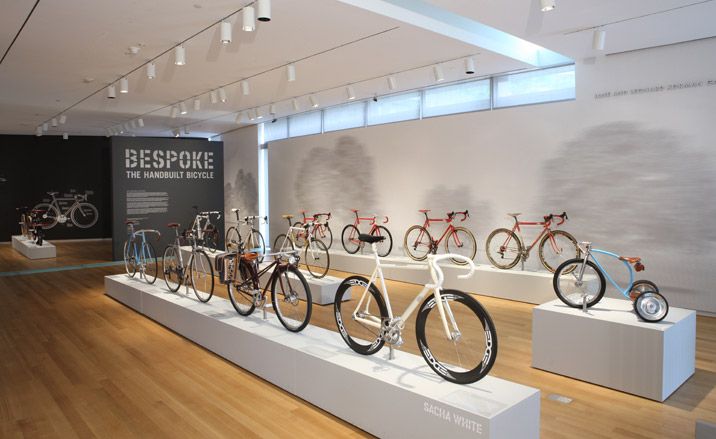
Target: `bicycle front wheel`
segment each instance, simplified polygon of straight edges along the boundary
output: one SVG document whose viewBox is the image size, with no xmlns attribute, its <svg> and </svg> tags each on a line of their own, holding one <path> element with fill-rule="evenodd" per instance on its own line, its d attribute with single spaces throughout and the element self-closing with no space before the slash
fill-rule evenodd
<svg viewBox="0 0 716 439">
<path fill-rule="evenodd" d="M 141 261 L 141 266 L 143 267 L 143 271 L 144 277 L 147 283 L 152 284 L 156 281 L 158 273 L 158 264 L 154 250 L 151 244 L 146 241 L 142 243 L 142 250 L 140 255 Z"/>
<path fill-rule="evenodd" d="M 454 383 L 465 384 L 476 382 L 486 376 L 494 364 L 497 356 L 498 341 L 494 324 L 489 314 L 479 302 L 466 293 L 455 290 L 443 290 L 440 295 L 447 322 L 443 320 L 437 307 L 438 303 L 434 296 L 427 298 L 420 307 L 416 322 L 416 334 L 420 351 L 426 362 L 439 376 Z M 445 322 L 450 331 L 450 335 L 445 333 Z"/>
<path fill-rule="evenodd" d="M 178 291 L 183 281 L 183 271 L 179 261 L 180 261 L 177 248 L 173 246 L 167 246 L 164 252 L 162 264 L 163 264 L 163 271 L 165 283 L 170 291 L 174 292 Z"/>
<path fill-rule="evenodd" d="M 321 240 L 313 238 L 308 243 L 305 248 L 303 262 L 312 276 L 317 279 L 323 278 L 328 272 L 330 265 L 330 258 L 328 250 L 325 245 Z"/>
<path fill-rule="evenodd" d="M 193 290 L 197 298 L 202 302 L 208 302 L 211 298 L 213 294 L 214 286 L 213 268 L 210 260 L 207 254 L 203 250 L 198 250 L 191 259 L 190 266 L 190 272 Z"/>
<path fill-rule="evenodd" d="M 331 230 L 327 223 L 318 228 L 316 234 L 318 238 L 326 244 L 326 248 L 329 249 L 331 248 L 333 241 L 333 235 Z"/>
<path fill-rule="evenodd" d="M 295 248 L 293 241 L 285 234 L 279 234 L 274 242 L 273 252 L 285 252 L 294 250 Z"/>
<path fill-rule="evenodd" d="M 258 230 L 252 229 L 249 235 L 248 244 L 248 250 L 252 252 L 257 252 L 259 255 L 258 261 L 259 263 L 263 262 L 263 258 L 265 253 L 265 242 L 262 234 Z"/>
<path fill-rule="evenodd" d="M 380 292 L 374 284 L 369 284 L 369 280 L 360 276 L 352 276 L 342 281 L 337 290 L 334 301 L 334 314 L 337 326 L 342 337 L 348 346 L 354 351 L 363 355 L 371 355 L 381 349 L 384 344 L 380 329 L 381 324 L 388 319 L 388 311 Z"/>
<path fill-rule="evenodd" d="M 454 229 L 446 238 L 445 248 L 447 253 L 456 253 L 474 260 L 477 250 L 476 240 L 471 231 L 463 227 L 455 227 Z M 451 259 L 454 264 L 461 265 L 467 265 L 466 261 L 455 259 Z"/>
<path fill-rule="evenodd" d="M 586 301 L 586 307 L 591 307 L 600 301 L 604 294 L 606 287 L 604 275 L 592 261 L 586 261 L 583 274 L 581 271 L 585 260 L 581 258 L 576 258 L 563 262 L 556 270 L 553 277 L 553 284 L 554 290 L 557 296 L 562 302 L 571 307 L 577 308 L 581 308 Z"/>
<path fill-rule="evenodd" d="M 354 225 L 350 224 L 345 226 L 341 234 L 343 247 L 347 253 L 352 254 L 357 253 L 361 246 L 361 243 L 358 238 L 359 232 L 358 228 Z"/>
<path fill-rule="evenodd" d="M 377 226 L 369 233 L 374 236 L 384 236 L 385 238 L 383 241 L 376 243 L 377 250 L 380 257 L 384 257 L 390 254 L 393 245 L 392 236 L 386 227 L 382 226 Z"/>
<path fill-rule="evenodd" d="M 237 228 L 232 226 L 227 230 L 225 238 L 225 244 L 227 252 L 234 252 L 238 251 L 239 244 L 240 238 Z"/>
<path fill-rule="evenodd" d="M 125 269 L 129 277 L 134 277 L 136 273 L 137 269 L 137 265 L 135 244 L 133 240 L 127 240 L 124 244 L 123 254 Z"/>
<path fill-rule="evenodd" d="M 204 245 L 211 253 L 215 253 L 218 249 L 218 245 L 219 235 L 217 230 L 213 227 L 207 229 L 204 233 Z"/>
<path fill-rule="evenodd" d="M 549 271 L 554 273 L 555 270 L 560 264 L 569 259 L 579 258 L 581 253 L 576 240 L 571 234 L 561 230 L 556 230 L 547 233 L 540 242 L 539 247 L 539 258 L 545 268 Z"/>
<path fill-rule="evenodd" d="M 238 275 L 227 284 L 228 295 L 233 306 L 240 315 L 245 316 L 252 314 L 255 309 L 256 305 L 254 298 L 254 293 L 259 290 L 259 286 L 255 284 L 252 269 L 239 255 L 234 260 L 234 264 L 238 263 L 238 267 L 233 268 L 238 270 Z"/>
<path fill-rule="evenodd" d="M 304 329 L 308 324 L 310 320 L 312 312 L 312 298 L 310 288 L 303 274 L 293 265 L 288 264 L 284 268 L 276 267 L 271 286 L 272 296 L 272 304 L 278 318 L 282 325 L 288 330 L 292 332 L 298 332 Z"/>
<path fill-rule="evenodd" d="M 486 243 L 486 255 L 493 266 L 502 269 L 509 269 L 514 267 L 519 261 L 523 251 L 521 242 L 515 233 L 508 229 L 501 228 L 493 231 L 488 237 Z"/>
<path fill-rule="evenodd" d="M 414 260 L 419 261 L 425 260 L 432 249 L 432 239 L 427 229 L 418 225 L 414 225 L 407 230 L 404 239 L 404 247 L 409 257 Z"/>
<path fill-rule="evenodd" d="M 72 210 L 70 216 L 73 224 L 80 228 L 89 228 L 95 225 L 98 220 L 98 210 L 94 205 L 85 202 L 81 202 Z"/>
</svg>

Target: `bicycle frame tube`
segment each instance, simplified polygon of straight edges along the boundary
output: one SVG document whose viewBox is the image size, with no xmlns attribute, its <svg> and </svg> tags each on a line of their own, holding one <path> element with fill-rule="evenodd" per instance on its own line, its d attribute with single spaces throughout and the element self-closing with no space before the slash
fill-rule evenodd
<svg viewBox="0 0 716 439">
<path fill-rule="evenodd" d="M 629 273 L 629 282 L 628 286 L 624 289 L 622 289 L 603 267 L 593 253 L 597 253 L 606 255 L 614 258 L 619 260 L 619 255 L 614 253 L 603 250 L 597 249 L 591 249 L 591 256 L 593 261 L 606 278 L 620 293 L 626 297 L 628 297 L 628 294 L 632 287 L 634 282 L 634 275 L 633 271 L 631 267 L 627 261 L 621 261 L 626 267 Z"/>
</svg>

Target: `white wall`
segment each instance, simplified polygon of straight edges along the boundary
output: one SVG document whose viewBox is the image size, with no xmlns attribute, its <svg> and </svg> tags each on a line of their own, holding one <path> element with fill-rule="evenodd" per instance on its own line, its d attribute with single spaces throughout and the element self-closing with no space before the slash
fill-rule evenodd
<svg viewBox="0 0 716 439">
<path fill-rule="evenodd" d="M 257 126 L 253 125 L 223 135 L 224 147 L 224 188 L 226 229 L 235 223 L 235 214 L 231 213 L 231 208 L 240 208 L 242 216 L 251 215 L 258 215 L 258 147 Z"/>
</svg>

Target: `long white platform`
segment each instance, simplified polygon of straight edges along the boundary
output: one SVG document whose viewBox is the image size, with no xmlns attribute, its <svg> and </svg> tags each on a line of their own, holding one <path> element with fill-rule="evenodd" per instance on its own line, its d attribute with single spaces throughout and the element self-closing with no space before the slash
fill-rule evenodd
<svg viewBox="0 0 716 439">
<path fill-rule="evenodd" d="M 489 296 L 531 303 L 538 304 L 554 299 L 555 295 L 552 284 L 552 273 L 546 272 L 522 271 L 517 268 L 510 270 L 503 270 L 487 265 L 478 264 L 475 274 L 469 279 L 458 279 L 457 275 L 465 273 L 467 269 L 447 261 L 441 264 L 446 277 L 445 288 L 452 288 Z M 382 259 L 382 263 L 396 265 L 383 267 L 384 274 L 387 279 L 418 284 L 424 284 L 430 280 L 426 262 L 417 262 L 405 256 L 389 256 Z M 330 249 L 331 269 L 356 273 L 368 276 L 372 273 L 375 263 L 372 254 L 348 254 L 342 249 Z"/>
<path fill-rule="evenodd" d="M 387 349 L 373 356 L 362 356 L 351 351 L 337 333 L 310 325 L 299 334 L 287 332 L 271 313 L 265 321 L 259 311 L 248 317 L 239 316 L 228 301 L 215 297 L 205 304 L 182 294 L 171 293 L 156 285 L 150 285 L 123 275 L 105 276 L 106 294 L 178 333 L 274 384 L 372 434 L 386 438 L 434 438 L 439 437 L 462 438 L 539 438 L 540 390 L 489 376 L 476 383 L 464 386 L 446 382 L 433 373 L 421 357 L 398 351 L 395 360 L 386 361 Z"/>
<path fill-rule="evenodd" d="M 532 366 L 537 368 L 659 401 L 663 401 L 694 373 L 695 353 L 696 311 L 670 307 L 669 314 L 662 322 L 652 323 L 641 321 L 633 310 L 632 301 L 604 298 L 585 313 L 580 309 L 570 308 L 557 299 L 533 308 L 532 355 Z"/>
<path fill-rule="evenodd" d="M 301 271 L 310 287 L 313 303 L 319 305 L 330 305 L 334 303 L 335 298 L 335 294 L 339 286 L 343 279 L 333 276 L 327 275 L 319 279 L 314 278 L 307 270 Z M 181 246 L 182 257 L 186 263 L 191 255 L 191 246 Z M 212 253 L 206 251 L 213 267 L 215 268 L 215 258 L 226 252 L 220 251 Z M 261 280 L 265 283 L 267 275 L 273 271 L 269 270 Z M 350 298 L 350 293 L 344 297 L 346 300 Z M 261 267 L 265 267 L 269 264 L 264 262 Z"/>
<path fill-rule="evenodd" d="M 48 241 L 44 240 L 42 246 L 38 246 L 33 241 L 28 239 L 21 235 L 14 235 L 12 238 L 12 247 L 29 259 L 37 259 L 56 258 L 56 247 Z"/>
</svg>

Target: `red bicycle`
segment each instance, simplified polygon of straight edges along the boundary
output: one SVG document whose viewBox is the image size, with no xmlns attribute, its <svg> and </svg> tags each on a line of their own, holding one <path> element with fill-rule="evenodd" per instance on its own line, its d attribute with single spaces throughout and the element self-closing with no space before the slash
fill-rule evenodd
<svg viewBox="0 0 716 439">
<path fill-rule="evenodd" d="M 301 227 L 307 225 L 305 224 L 313 223 L 312 234 L 314 238 L 318 238 L 325 244 L 327 249 L 331 248 L 333 240 L 333 235 L 327 221 L 331 218 L 331 213 L 315 213 L 310 217 L 306 217 L 306 211 L 300 211 L 303 218 L 303 222 L 297 222 L 292 225 L 295 227 Z"/>
<path fill-rule="evenodd" d="M 445 247 L 446 253 L 452 253 L 461 255 L 467 257 L 472 260 L 475 258 L 477 248 L 475 236 L 466 227 L 455 227 L 452 223 L 456 216 L 461 216 L 460 221 L 465 221 L 469 216 L 468 210 L 461 212 L 448 212 L 446 218 L 429 218 L 428 214 L 431 210 L 418 210 L 426 216 L 423 225 L 416 225 L 412 226 L 406 231 L 404 239 L 404 247 L 409 257 L 417 261 L 425 260 L 430 253 L 435 254 L 440 243 L 445 239 Z M 438 240 L 432 238 L 428 230 L 431 223 L 442 222 L 448 224 Z M 455 264 L 462 265 L 466 264 L 465 260 L 455 259 L 451 259 Z"/>
<path fill-rule="evenodd" d="M 355 215 L 354 223 L 345 226 L 341 234 L 343 248 L 350 254 L 355 254 L 363 246 L 364 242 L 359 240 L 359 236 L 360 232 L 358 227 L 362 221 L 368 221 L 370 225 L 369 235 L 376 236 L 383 236 L 386 238 L 376 244 L 378 251 L 378 256 L 385 257 L 391 252 L 393 243 L 391 234 L 386 227 L 377 224 L 377 215 L 366 217 L 360 217 L 357 209 L 350 209 Z M 382 224 L 388 223 L 389 219 L 386 215 Z"/>
<path fill-rule="evenodd" d="M 521 260 L 523 264 L 527 260 L 532 249 L 539 241 L 539 257 L 541 262 L 546 269 L 552 272 L 563 262 L 567 260 L 580 257 L 580 251 L 575 238 L 570 234 L 561 230 L 551 230 L 552 226 L 561 226 L 568 218 L 566 211 L 559 215 L 551 214 L 544 216 L 544 221 L 533 222 L 519 221 L 518 217 L 521 213 L 508 213 L 514 219 L 515 223 L 511 230 L 504 228 L 494 230 L 488 237 L 486 243 L 486 249 L 487 257 L 494 266 L 501 269 L 511 269 Z M 542 230 L 530 246 L 525 246 L 521 231 L 521 226 L 542 226 Z"/>
</svg>

